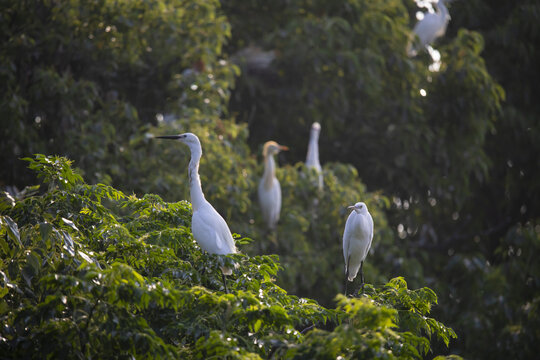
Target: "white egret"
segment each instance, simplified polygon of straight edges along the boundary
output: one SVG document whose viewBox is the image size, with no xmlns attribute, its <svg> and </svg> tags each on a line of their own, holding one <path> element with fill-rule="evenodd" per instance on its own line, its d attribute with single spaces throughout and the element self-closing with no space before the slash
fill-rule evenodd
<svg viewBox="0 0 540 360">
<path fill-rule="evenodd" d="M 281 191 L 280 184 L 275 175 L 276 171 L 276 164 L 274 158 L 275 155 L 284 150 L 288 150 L 288 147 L 279 144 L 274 141 L 269 141 L 264 144 L 263 150 L 264 164 L 264 173 L 258 187 L 258 196 L 264 222 L 269 229 L 273 230 L 276 226 L 280 216 L 281 204 Z"/>
<path fill-rule="evenodd" d="M 407 48 L 407 52 L 409 56 L 415 56 L 420 48 L 425 47 L 429 45 L 438 38 L 444 35 L 450 18 L 449 12 L 444 3 L 451 0 L 438 0 L 437 5 L 437 11 L 434 13 L 431 12 L 425 13 L 423 18 L 417 22 L 413 30 L 413 31 L 419 40 L 417 46 L 413 46 L 413 42 L 409 41 Z"/>
<path fill-rule="evenodd" d="M 374 227 L 372 218 L 365 203 L 358 201 L 355 205 L 347 207 L 352 210 L 346 222 L 343 237 L 343 251 L 345 263 L 345 271 L 346 275 L 345 282 L 345 295 L 347 295 L 347 287 L 348 281 L 352 282 L 357 275 L 359 270 L 361 278 L 362 290 L 364 286 L 363 263 L 370 249 L 373 237 Z"/>
<path fill-rule="evenodd" d="M 318 187 L 320 191 L 323 189 L 323 181 L 322 168 L 319 161 L 319 150 L 318 145 L 319 135 L 321 130 L 321 126 L 318 122 L 314 122 L 311 128 L 306 160 L 306 167 L 309 169 L 315 169 L 318 175 Z"/>
<path fill-rule="evenodd" d="M 200 177 L 198 172 L 200 160 L 202 155 L 202 148 L 198 137 L 192 133 L 186 133 L 178 135 L 157 136 L 157 138 L 166 139 L 178 140 L 188 146 L 191 153 L 191 157 L 188 169 L 190 192 L 193 213 L 192 216 L 192 232 L 195 239 L 201 248 L 208 253 L 222 255 L 236 253 L 235 243 L 230 230 L 225 220 L 205 198 L 201 185 Z M 232 275 L 232 269 L 227 267 L 221 267 L 225 291 L 228 292 L 224 275 Z"/>
<path fill-rule="evenodd" d="M 250 45 L 240 50 L 231 56 L 231 61 L 237 64 L 245 64 L 248 69 L 253 70 L 264 70 L 268 68 L 273 60 L 276 58 L 276 51 L 274 50 L 264 51 L 261 47 L 254 45 Z"/>
</svg>

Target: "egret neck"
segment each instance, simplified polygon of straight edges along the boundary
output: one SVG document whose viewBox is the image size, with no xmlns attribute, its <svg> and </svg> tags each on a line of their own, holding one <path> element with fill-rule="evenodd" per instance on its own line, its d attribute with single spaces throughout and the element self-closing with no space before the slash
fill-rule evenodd
<svg viewBox="0 0 540 360">
<path fill-rule="evenodd" d="M 318 144 L 318 139 L 319 137 L 318 132 L 316 132 L 312 130 L 312 134 L 309 141 L 308 146 L 307 156 L 306 163 L 309 167 L 310 166 L 320 167 L 319 157 Z"/>
<path fill-rule="evenodd" d="M 446 7 L 443 0 L 439 0 L 437 4 L 437 7 L 443 17 L 443 19 L 447 20 L 450 18 L 448 9 Z"/>
<path fill-rule="evenodd" d="M 273 155 L 269 154 L 266 154 L 265 157 L 264 169 L 263 178 L 264 187 L 267 189 L 271 188 L 273 183 L 273 179 L 275 178 L 276 167 L 275 162 Z"/>
<path fill-rule="evenodd" d="M 202 149 L 200 145 L 190 145 L 191 157 L 188 170 L 190 186 L 190 190 L 191 200 L 193 211 L 197 211 L 206 201 L 202 189 L 201 182 L 199 174 L 199 165 L 202 154 Z"/>
</svg>

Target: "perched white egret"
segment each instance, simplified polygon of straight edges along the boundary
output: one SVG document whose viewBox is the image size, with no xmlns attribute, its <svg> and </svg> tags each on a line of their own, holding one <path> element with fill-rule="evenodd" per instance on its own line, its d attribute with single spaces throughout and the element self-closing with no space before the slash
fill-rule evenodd
<svg viewBox="0 0 540 360">
<path fill-rule="evenodd" d="M 419 40 L 417 46 L 413 46 L 413 41 L 409 41 L 407 48 L 407 52 L 409 56 L 415 56 L 420 48 L 428 46 L 436 39 L 444 35 L 450 18 L 449 12 L 444 3 L 451 0 L 438 0 L 436 7 L 437 7 L 437 11 L 434 13 L 431 12 L 425 13 L 423 18 L 417 22 L 413 30 L 413 31 Z"/>
<path fill-rule="evenodd" d="M 345 271 L 346 275 L 345 282 L 345 296 L 347 293 L 347 281 L 352 282 L 357 275 L 359 270 L 361 278 L 362 290 L 364 286 L 363 263 L 370 249 L 373 237 L 374 227 L 372 218 L 365 203 L 358 201 L 355 205 L 347 207 L 352 210 L 346 222 L 343 237 L 343 251 L 345 263 Z"/>
<path fill-rule="evenodd" d="M 202 148 L 199 139 L 195 134 L 188 133 L 177 135 L 157 136 L 157 138 L 166 139 L 178 140 L 188 146 L 191 152 L 191 157 L 188 170 L 192 208 L 193 212 L 192 217 L 192 232 L 195 239 L 201 248 L 208 253 L 222 255 L 236 253 L 235 243 L 230 230 L 225 220 L 205 198 L 201 185 L 200 177 L 198 172 L 200 160 L 202 155 Z M 232 269 L 227 267 L 221 267 L 225 289 L 227 293 L 226 283 L 224 275 L 232 275 Z"/>
<path fill-rule="evenodd" d="M 319 190 L 323 190 L 323 181 L 322 168 L 319 161 L 319 150 L 318 145 L 319 135 L 321 130 L 321 126 L 318 122 L 314 122 L 311 128 L 306 160 L 306 167 L 310 169 L 315 169 L 318 175 L 318 186 Z"/>
<path fill-rule="evenodd" d="M 264 222 L 270 230 L 273 230 L 276 226 L 280 216 L 281 204 L 281 191 L 280 184 L 275 175 L 276 171 L 276 164 L 274 158 L 275 155 L 284 150 L 288 150 L 288 147 L 279 144 L 274 141 L 269 141 L 264 144 L 263 150 L 264 164 L 264 173 L 258 187 L 258 196 Z"/>
</svg>

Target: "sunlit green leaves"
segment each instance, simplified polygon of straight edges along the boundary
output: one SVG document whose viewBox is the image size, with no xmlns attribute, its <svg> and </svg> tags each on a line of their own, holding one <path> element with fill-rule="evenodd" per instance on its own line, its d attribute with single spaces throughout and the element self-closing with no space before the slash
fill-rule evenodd
<svg viewBox="0 0 540 360">
<path fill-rule="evenodd" d="M 430 346 L 429 335 L 453 331 L 433 319 L 425 317 L 436 297 L 430 289 L 408 290 L 404 279 L 395 279 L 382 288 L 366 286 L 368 296 L 356 300 L 339 296 L 337 309 L 326 309 L 313 300 L 291 295 L 274 283 L 281 269 L 276 255 L 249 256 L 241 253 L 226 256 L 203 253 L 190 232 L 191 209 L 188 202 L 166 203 L 159 196 L 127 197 L 113 188 L 102 185 L 89 186 L 80 180 L 68 192 L 61 186 L 49 186 L 47 192 L 21 199 L 1 218 L 0 315 L 2 321 L 0 349 L 17 357 L 101 357 L 133 356 L 139 358 L 207 358 L 211 356 L 257 359 L 277 355 L 283 358 L 305 358 L 313 355 L 380 358 L 383 354 L 390 358 L 420 357 Z M 68 161 L 61 158 L 35 157 L 47 165 L 55 158 L 58 167 L 38 166 L 35 171 L 46 173 L 50 182 L 71 171 Z M 231 293 L 225 293 L 220 270 L 223 265 L 234 271 L 226 280 Z M 428 324 L 416 324 L 402 313 L 409 308 Z M 317 330 L 319 327 L 336 328 L 332 331 Z M 240 248 L 249 241 L 237 241 Z"/>
<path fill-rule="evenodd" d="M 28 167 L 38 173 L 40 177 L 45 182 L 53 186 L 58 186 L 64 189 L 68 190 L 77 184 L 82 182 L 82 177 L 74 171 L 70 166 L 72 162 L 64 158 L 55 156 L 53 157 L 47 157 L 41 154 L 36 154 L 34 158 L 23 158 L 30 163 Z"/>
<path fill-rule="evenodd" d="M 425 333 L 431 338 L 431 334 L 435 334 L 448 346 L 450 339 L 457 338 L 456 333 L 450 328 L 432 318 L 426 317 L 431 311 L 431 306 L 437 304 L 437 296 L 430 288 L 422 288 L 414 290 L 409 290 L 404 279 L 400 277 L 390 280 L 384 287 L 377 289 L 370 286 L 366 286 L 366 293 L 372 299 L 379 304 L 389 306 L 398 311 L 398 324 L 401 329 L 411 332 L 417 336 L 421 336 Z"/>
<path fill-rule="evenodd" d="M 23 245 L 21 241 L 20 236 L 19 230 L 17 224 L 8 216 L 1 216 L 0 219 L 0 224 L 2 227 L 2 233 L 7 232 L 9 238 L 12 242 L 21 247 L 23 247 Z"/>
</svg>

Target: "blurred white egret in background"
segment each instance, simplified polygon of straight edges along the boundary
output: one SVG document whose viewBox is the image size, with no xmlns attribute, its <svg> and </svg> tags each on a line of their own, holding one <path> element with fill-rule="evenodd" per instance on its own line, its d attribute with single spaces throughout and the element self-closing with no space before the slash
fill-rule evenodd
<svg viewBox="0 0 540 360">
<path fill-rule="evenodd" d="M 441 60 L 441 56 L 439 51 L 435 49 L 434 49 L 429 45 L 427 45 L 426 48 L 431 57 L 433 61 L 432 64 L 429 65 L 428 69 L 432 72 L 438 72 L 440 69 L 442 63 Z"/>
<path fill-rule="evenodd" d="M 191 133 L 185 133 L 178 135 L 157 136 L 157 138 L 166 139 L 178 140 L 188 146 L 191 152 L 191 157 L 188 169 L 190 189 L 190 193 L 193 213 L 192 216 L 192 232 L 195 239 L 201 248 L 208 253 L 222 255 L 236 253 L 236 249 L 233 237 L 227 224 L 223 218 L 205 198 L 201 185 L 200 177 L 198 172 L 202 151 L 201 143 L 196 135 Z M 221 267 L 225 291 L 228 292 L 224 275 L 232 275 L 232 269 L 227 267 Z"/>
<path fill-rule="evenodd" d="M 274 230 L 280 217 L 281 203 L 281 191 L 280 184 L 275 175 L 276 171 L 276 164 L 273 156 L 284 150 L 288 150 L 288 147 L 280 145 L 274 141 L 269 141 L 264 144 L 263 150 L 264 164 L 264 173 L 258 187 L 258 196 L 264 222 L 270 230 Z"/>
<path fill-rule="evenodd" d="M 274 50 L 264 51 L 261 47 L 254 45 L 250 45 L 240 50 L 231 56 L 231 61 L 236 64 L 240 64 L 245 63 L 248 69 L 255 70 L 263 70 L 268 68 L 273 60 L 276 58 L 276 51 Z"/>
<path fill-rule="evenodd" d="M 346 275 L 345 282 L 345 295 L 347 295 L 347 288 L 348 280 L 352 282 L 357 275 L 359 270 L 361 278 L 362 290 L 364 286 L 363 263 L 370 249 L 373 237 L 374 229 L 373 220 L 365 203 L 358 201 L 355 205 L 347 207 L 352 210 L 346 222 L 343 237 L 343 252 L 345 263 L 345 271 Z"/>
<path fill-rule="evenodd" d="M 311 169 L 315 169 L 318 175 L 318 186 L 320 192 L 323 188 L 323 179 L 322 168 L 319 161 L 319 149 L 318 144 L 319 136 L 321 129 L 321 125 L 317 122 L 313 122 L 310 133 L 310 137 L 308 145 L 307 155 L 305 164 L 307 168 Z"/>
<path fill-rule="evenodd" d="M 425 13 L 422 19 L 417 22 L 413 30 L 414 34 L 418 37 L 418 41 L 416 44 L 414 40 L 409 41 L 407 48 L 407 52 L 409 56 L 415 56 L 419 50 L 419 49 L 431 44 L 436 39 L 444 35 L 450 18 L 449 12 L 444 3 L 451 1 L 449 0 L 438 0 L 436 7 L 437 7 L 437 11 L 435 13 L 431 12 Z"/>
</svg>

